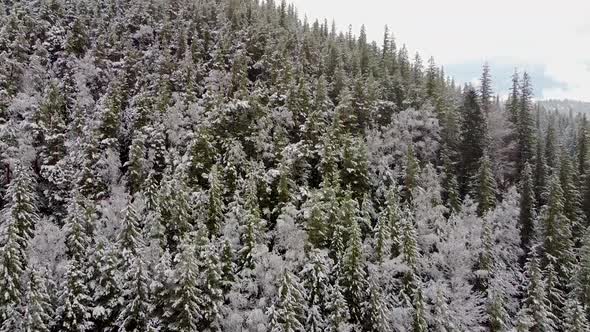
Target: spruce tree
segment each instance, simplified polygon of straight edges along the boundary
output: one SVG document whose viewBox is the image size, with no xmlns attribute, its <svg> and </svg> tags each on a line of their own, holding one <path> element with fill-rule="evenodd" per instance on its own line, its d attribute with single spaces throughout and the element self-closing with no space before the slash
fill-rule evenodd
<svg viewBox="0 0 590 332">
<path fill-rule="evenodd" d="M 224 208 L 222 187 L 218 172 L 218 168 L 214 164 L 209 175 L 209 199 L 208 203 L 207 226 L 209 233 L 209 237 L 214 237 L 218 235 L 223 223 L 224 213 Z"/>
<path fill-rule="evenodd" d="M 278 331 L 299 331 L 304 329 L 305 315 L 305 306 L 304 299 L 305 295 L 302 291 L 301 287 L 298 283 L 295 276 L 286 271 L 285 271 L 281 280 L 281 284 L 278 290 L 278 298 L 275 305 L 276 310 Z"/>
<path fill-rule="evenodd" d="M 365 301 L 367 285 L 366 274 L 364 264 L 364 259 L 362 251 L 362 242 L 359 225 L 356 220 L 353 219 L 350 230 L 350 237 L 344 258 L 340 283 L 344 290 L 344 295 L 346 299 L 350 313 L 351 321 L 359 324 L 362 320 L 362 303 Z"/>
<path fill-rule="evenodd" d="M 519 215 L 521 247 L 524 251 L 526 255 L 530 249 L 531 245 L 531 241 L 534 237 L 535 225 L 535 193 L 530 164 L 526 163 L 521 177 L 520 192 L 521 197 L 520 200 L 520 211 Z"/>
<path fill-rule="evenodd" d="M 60 305 L 58 309 L 58 319 L 57 323 L 60 331 L 69 332 L 77 332 L 90 331 L 94 328 L 91 318 L 92 314 L 91 299 L 87 285 L 87 281 L 86 274 L 83 268 L 83 264 L 77 259 L 72 259 L 66 267 L 66 277 L 62 292 L 60 296 Z"/>
<path fill-rule="evenodd" d="M 27 286 L 25 293 L 25 309 L 23 326 L 26 331 L 37 332 L 49 332 L 53 323 L 52 318 L 54 312 L 53 304 L 48 292 L 45 272 L 43 272 L 39 269 L 31 269 Z"/>
<path fill-rule="evenodd" d="M 481 217 L 487 212 L 494 208 L 496 204 L 496 196 L 497 188 L 495 179 L 492 170 L 492 166 L 488 156 L 484 154 L 479 163 L 479 169 L 477 174 L 472 181 L 475 185 L 473 192 L 473 194 L 478 204 L 478 213 Z"/>
<path fill-rule="evenodd" d="M 164 315 L 165 325 L 168 330 L 173 331 L 194 332 L 199 331 L 198 322 L 203 318 L 203 314 L 200 309 L 203 302 L 202 294 L 199 288 L 199 274 L 195 252 L 196 248 L 189 237 L 184 237 L 180 245 L 179 252 L 174 259 L 176 264 L 173 285 L 171 306 L 166 311 Z"/>
<path fill-rule="evenodd" d="M 389 309 L 386 303 L 383 298 L 382 292 L 374 283 L 370 283 L 369 292 L 369 297 L 366 309 L 365 308 L 366 313 L 365 324 L 364 323 L 365 329 L 376 332 L 383 332 L 390 331 L 391 329 L 389 321 Z"/>
<path fill-rule="evenodd" d="M 121 288 L 121 310 L 116 320 L 115 326 L 119 326 L 120 331 L 134 332 L 149 331 L 150 314 L 152 307 L 150 296 L 148 269 L 140 255 L 136 255 L 131 258 L 130 265 L 126 266 Z"/>
<path fill-rule="evenodd" d="M 540 331 L 556 331 L 555 318 L 550 309 L 550 304 L 547 298 L 546 288 L 546 284 L 542 274 L 539 260 L 535 251 L 533 248 L 525 266 L 525 276 L 523 308 L 532 319 L 532 323 L 531 330 Z"/>
<path fill-rule="evenodd" d="M 464 194 L 469 186 L 468 180 L 474 178 L 478 171 L 481 161 L 484 156 L 487 145 L 487 128 L 485 116 L 479 104 L 477 94 L 473 87 L 467 87 L 464 98 L 463 108 L 462 106 L 463 121 L 461 125 L 461 141 L 460 145 L 461 165 L 461 187 Z"/>
</svg>

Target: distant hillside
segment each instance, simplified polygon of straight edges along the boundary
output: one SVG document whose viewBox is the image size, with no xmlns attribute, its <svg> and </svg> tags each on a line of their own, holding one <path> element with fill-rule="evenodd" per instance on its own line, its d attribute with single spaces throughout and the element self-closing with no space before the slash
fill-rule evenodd
<svg viewBox="0 0 590 332">
<path fill-rule="evenodd" d="M 569 112 L 570 110 L 574 112 L 585 113 L 590 113 L 590 102 L 586 102 L 564 99 L 566 100 L 550 100 L 540 101 L 541 105 L 545 106 L 546 110 L 553 110 L 557 109 L 560 112 Z"/>
</svg>

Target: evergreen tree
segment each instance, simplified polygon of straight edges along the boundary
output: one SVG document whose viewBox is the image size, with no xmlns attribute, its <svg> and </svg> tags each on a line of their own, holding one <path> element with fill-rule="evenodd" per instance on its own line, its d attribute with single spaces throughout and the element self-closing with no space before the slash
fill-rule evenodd
<svg viewBox="0 0 590 332">
<path fill-rule="evenodd" d="M 421 288 L 417 287 L 414 294 L 413 299 L 413 312 L 412 316 L 413 321 L 412 326 L 412 331 L 417 332 L 424 332 L 428 331 L 428 325 L 425 317 L 426 313 L 426 308 L 423 297 Z"/>
<path fill-rule="evenodd" d="M 283 331 L 287 332 L 292 331 L 300 331 L 304 329 L 305 308 L 304 299 L 304 294 L 300 286 L 294 276 L 288 272 L 285 272 L 282 277 L 281 284 L 278 291 L 278 298 L 275 305 L 277 318 L 276 321 L 276 331 Z"/>
<path fill-rule="evenodd" d="M 464 192 L 468 185 L 468 180 L 473 178 L 477 173 L 480 166 L 480 162 L 484 156 L 487 143 L 487 128 L 484 114 L 479 105 L 476 91 L 471 87 L 467 87 L 465 94 L 462 111 L 463 117 L 461 128 L 462 135 L 461 136 L 460 152 L 461 158 L 461 171 L 462 177 L 460 182 Z"/>
<path fill-rule="evenodd" d="M 147 272 L 147 268 L 139 255 L 131 257 L 131 264 L 127 266 L 124 274 L 123 283 L 121 287 L 122 308 L 116 320 L 116 326 L 118 326 L 120 331 L 136 332 L 149 330 L 150 314 L 152 309 L 150 301 L 150 295 L 149 284 L 150 280 Z"/>
<path fill-rule="evenodd" d="M 65 283 L 60 298 L 60 306 L 57 311 L 58 315 L 58 325 L 60 331 L 75 332 L 90 331 L 94 328 L 91 318 L 92 314 L 91 299 L 87 285 L 87 279 L 81 262 L 77 259 L 72 259 L 67 266 Z"/>
<path fill-rule="evenodd" d="M 535 225 L 535 196 L 534 185 L 530 165 L 526 163 L 521 178 L 521 186 L 520 190 L 521 194 L 520 203 L 520 212 L 519 216 L 521 247 L 527 254 L 531 246 L 531 241 L 534 237 Z"/>
<path fill-rule="evenodd" d="M 212 237 L 217 236 L 222 225 L 224 216 L 224 206 L 222 196 L 222 188 L 221 183 L 219 177 L 218 170 L 216 165 L 214 165 L 211 170 L 209 177 L 209 193 L 208 210 L 207 227 L 209 232 L 209 236 Z"/>
<path fill-rule="evenodd" d="M 29 275 L 29 279 L 25 293 L 25 313 L 23 314 L 24 322 L 23 321 L 24 330 L 34 332 L 49 332 L 52 324 L 53 308 L 53 304 L 48 292 L 45 273 L 32 269 Z"/>
<path fill-rule="evenodd" d="M 195 252 L 196 249 L 190 238 L 185 237 L 181 243 L 179 252 L 174 259 L 176 265 L 173 283 L 172 298 L 171 305 L 164 314 L 166 328 L 171 331 L 199 331 L 198 322 L 203 318 L 203 314 L 200 309 L 203 302 L 202 294 L 199 288 L 199 274 Z"/>
<path fill-rule="evenodd" d="M 532 86 L 530 81 L 530 77 L 526 71 L 523 75 L 521 86 L 521 92 L 519 100 L 520 106 L 518 116 L 518 124 L 517 128 L 518 134 L 518 168 L 521 172 L 526 162 L 532 162 L 534 154 L 534 126 L 532 114 L 532 97 L 533 99 Z"/>
<path fill-rule="evenodd" d="M 417 178 L 420 171 L 419 165 L 415 155 L 412 145 L 409 145 L 407 153 L 405 175 L 404 179 L 405 191 L 405 196 L 407 203 L 412 201 L 413 192 L 417 186 Z"/>
<path fill-rule="evenodd" d="M 389 322 L 389 310 L 387 304 L 382 297 L 382 293 L 377 287 L 374 283 L 371 283 L 369 290 L 369 299 L 367 304 L 366 313 L 366 321 L 365 325 L 367 330 L 378 332 L 390 331 L 391 329 Z"/>
<path fill-rule="evenodd" d="M 553 176 L 550 182 L 550 191 L 548 199 L 548 204 L 546 213 L 541 222 L 542 226 L 543 251 L 544 257 L 543 263 L 545 267 L 549 262 L 555 265 L 561 282 L 567 282 L 571 276 L 573 260 L 573 244 L 571 238 L 571 233 L 570 222 L 564 214 L 563 192 L 557 176 Z"/>
<path fill-rule="evenodd" d="M 492 84 L 489 64 L 486 62 L 483 66 L 483 70 L 482 75 L 480 81 L 481 85 L 480 86 L 480 91 L 481 107 L 487 116 L 491 112 L 493 91 L 492 90 Z"/>
<path fill-rule="evenodd" d="M 531 253 L 525 265 L 525 276 L 523 308 L 532 319 L 532 323 L 531 330 L 540 331 L 556 331 L 555 318 L 550 309 L 550 304 L 547 298 L 546 287 L 546 283 L 543 277 L 539 261 L 536 254 L 535 249 L 531 249 Z"/>
<path fill-rule="evenodd" d="M 579 303 L 575 297 L 568 297 L 565 308 L 565 318 L 563 327 L 564 331 L 578 332 L 589 331 L 590 327 L 589 323 L 583 308 Z"/>
<path fill-rule="evenodd" d="M 475 185 L 473 196 L 475 197 L 478 204 L 478 213 L 482 216 L 487 212 L 495 207 L 496 203 L 496 196 L 497 188 L 495 179 L 492 170 L 492 166 L 488 156 L 484 155 L 481 159 L 479 169 L 477 174 L 473 181 Z"/>
<path fill-rule="evenodd" d="M 145 139 L 144 134 L 137 134 L 132 141 L 129 150 L 129 161 L 125 164 L 128 168 L 128 185 L 130 194 L 132 195 L 140 191 L 143 186 L 146 176 L 147 178 L 146 170 L 147 162 L 145 156 L 146 156 Z"/>
<path fill-rule="evenodd" d="M 353 219 L 350 227 L 350 237 L 346 251 L 342 267 L 342 273 L 340 282 L 344 290 L 343 294 L 346 299 L 350 313 L 351 321 L 359 324 L 362 320 L 362 304 L 365 299 L 367 286 L 366 273 L 364 269 L 364 260 L 362 252 L 362 243 L 360 229 L 357 221 Z"/>
</svg>

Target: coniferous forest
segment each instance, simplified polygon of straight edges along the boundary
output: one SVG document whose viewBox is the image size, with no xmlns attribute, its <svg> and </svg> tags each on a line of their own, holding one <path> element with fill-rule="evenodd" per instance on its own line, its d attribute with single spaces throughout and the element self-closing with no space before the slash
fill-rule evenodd
<svg viewBox="0 0 590 332">
<path fill-rule="evenodd" d="M 508 99 L 498 97 L 487 64 L 477 85 L 457 85 L 434 60 L 410 54 L 386 27 L 380 43 L 367 41 L 366 31 L 337 31 L 333 23 L 298 18 L 294 6 L 269 0 L 3 0 L 0 8 L 0 332 L 160 331 L 376 331 L 517 331 L 521 332 L 590 331 L 590 126 L 583 114 L 558 112 L 536 102 L 529 74 L 515 71 Z"/>
</svg>

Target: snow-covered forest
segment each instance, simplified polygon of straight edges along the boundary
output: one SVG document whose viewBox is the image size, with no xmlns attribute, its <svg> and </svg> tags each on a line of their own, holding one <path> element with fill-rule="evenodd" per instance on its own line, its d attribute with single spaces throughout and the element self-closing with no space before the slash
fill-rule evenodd
<svg viewBox="0 0 590 332">
<path fill-rule="evenodd" d="M 479 85 L 458 86 L 433 60 L 410 54 L 386 27 L 382 43 L 368 42 L 365 31 L 338 31 L 327 21 L 308 22 L 290 5 L 269 0 L 3 0 L 0 9 L 0 331 L 20 332 L 149 331 L 339 331 L 496 331 L 590 331 L 590 126 L 582 115 L 553 111 L 535 102 L 529 74 L 516 72 L 507 102 L 495 96 L 489 67 L 484 64 Z"/>
</svg>

